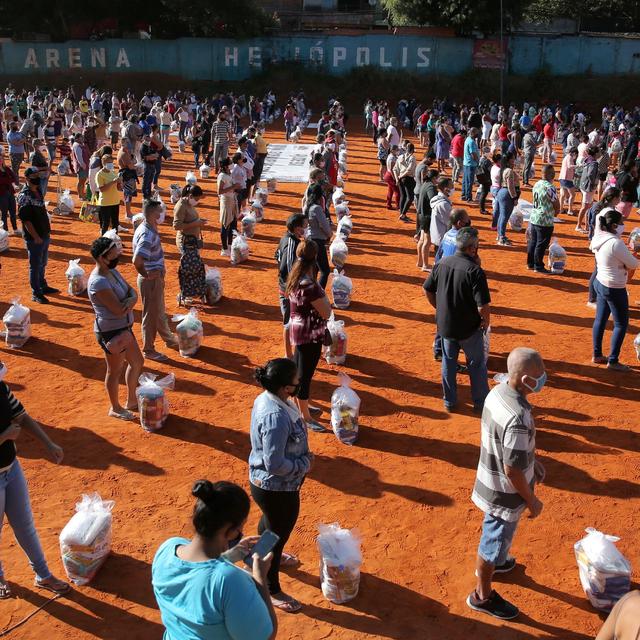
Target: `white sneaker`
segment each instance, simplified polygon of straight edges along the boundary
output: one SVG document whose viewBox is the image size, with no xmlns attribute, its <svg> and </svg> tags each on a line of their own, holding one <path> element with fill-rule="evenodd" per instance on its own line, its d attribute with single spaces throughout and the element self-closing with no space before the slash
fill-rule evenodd
<svg viewBox="0 0 640 640">
<path fill-rule="evenodd" d="M 127 228 L 122 226 L 123 225 L 119 225 L 118 228 L 118 233 L 122 233 L 127 231 L 128 230 Z"/>
<path fill-rule="evenodd" d="M 230 257 L 230 249 L 224 250 L 225 249 L 221 250 L 220 255 L 224 257 Z"/>
</svg>

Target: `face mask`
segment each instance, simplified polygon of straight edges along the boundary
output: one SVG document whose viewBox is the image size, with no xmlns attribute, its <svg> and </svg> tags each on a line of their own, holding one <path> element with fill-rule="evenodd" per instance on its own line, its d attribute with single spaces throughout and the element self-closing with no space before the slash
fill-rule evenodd
<svg viewBox="0 0 640 640">
<path fill-rule="evenodd" d="M 624 224 L 618 224 L 616 228 L 616 233 L 618 236 L 619 237 L 623 234 L 624 230 Z"/>
<path fill-rule="evenodd" d="M 196 206 L 198 202 L 195 198 L 191 197 L 188 199 L 188 203 L 192 206 L 194 207 Z"/>
<path fill-rule="evenodd" d="M 118 265 L 119 261 L 119 257 L 116 257 L 107 262 L 107 265 L 109 269 L 113 269 Z"/>
<path fill-rule="evenodd" d="M 107 163 L 104 165 L 106 170 L 111 171 L 113 171 L 114 167 L 114 163 Z"/>
<path fill-rule="evenodd" d="M 546 371 L 538 378 L 533 378 L 536 382 L 535 386 L 532 387 L 523 381 L 524 386 L 534 393 L 538 393 L 542 390 L 545 385 L 547 379 L 547 375 Z"/>
<path fill-rule="evenodd" d="M 1 383 L 4 379 L 7 373 L 7 368 L 6 364 L 2 363 L 0 363 L 1 364 L 0 369 L 0 381 Z"/>
</svg>

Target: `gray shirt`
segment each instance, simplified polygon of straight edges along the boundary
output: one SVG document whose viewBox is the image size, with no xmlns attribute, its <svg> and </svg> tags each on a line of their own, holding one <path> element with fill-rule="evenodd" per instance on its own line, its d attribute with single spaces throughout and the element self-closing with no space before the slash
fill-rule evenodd
<svg viewBox="0 0 640 640">
<path fill-rule="evenodd" d="M 315 204 L 310 207 L 307 214 L 309 221 L 309 237 L 312 239 L 317 239 L 325 241 L 331 237 L 331 224 L 326 214 L 321 205 Z"/>
<path fill-rule="evenodd" d="M 96 268 L 90 274 L 87 287 L 88 289 L 88 295 L 96 316 L 94 324 L 94 331 L 99 332 L 106 332 L 124 328 L 133 325 L 133 315 L 132 310 L 120 315 L 112 312 L 105 306 L 99 302 L 96 295 L 99 291 L 111 289 L 117 299 L 121 302 L 129 296 L 130 287 L 116 269 L 110 270 L 109 275 L 105 276 L 101 275 Z"/>
</svg>

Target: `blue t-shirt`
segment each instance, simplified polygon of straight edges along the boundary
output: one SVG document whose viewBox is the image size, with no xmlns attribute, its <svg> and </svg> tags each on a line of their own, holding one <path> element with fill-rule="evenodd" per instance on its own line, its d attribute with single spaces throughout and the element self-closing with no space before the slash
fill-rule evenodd
<svg viewBox="0 0 640 640">
<path fill-rule="evenodd" d="M 467 166 L 474 167 L 478 166 L 478 161 L 473 158 L 472 154 L 475 153 L 479 159 L 479 151 L 478 146 L 474 139 L 470 137 L 467 137 L 464 144 L 464 157 L 463 164 Z"/>
<path fill-rule="evenodd" d="M 531 120 L 528 115 L 524 114 L 520 117 L 520 118 L 519 122 L 521 127 L 525 129 L 529 128 L 531 124 Z"/>
<path fill-rule="evenodd" d="M 152 585 L 166 631 L 163 640 L 267 640 L 274 630 L 267 607 L 250 575 L 241 569 L 222 559 L 214 559 L 203 562 L 190 562 L 182 560 L 176 555 L 177 547 L 188 544 L 189 540 L 175 536 L 164 542 L 158 550 L 152 564 Z"/>
<path fill-rule="evenodd" d="M 451 256 L 455 254 L 457 250 L 456 241 L 458 230 L 455 228 L 451 228 L 443 237 L 436 254 L 435 261 L 437 263 L 443 258 Z"/>
</svg>

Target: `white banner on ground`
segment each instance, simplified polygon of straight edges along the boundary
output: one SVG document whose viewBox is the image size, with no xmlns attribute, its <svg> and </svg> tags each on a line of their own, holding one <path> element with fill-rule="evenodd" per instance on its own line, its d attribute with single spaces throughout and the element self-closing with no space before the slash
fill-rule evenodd
<svg viewBox="0 0 640 640">
<path fill-rule="evenodd" d="M 309 173 L 309 161 L 310 155 L 315 145 L 305 144 L 268 144 L 268 152 L 262 173 L 262 181 L 273 177 L 279 182 L 307 182 Z"/>
</svg>

